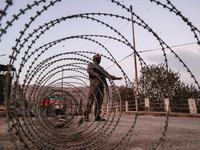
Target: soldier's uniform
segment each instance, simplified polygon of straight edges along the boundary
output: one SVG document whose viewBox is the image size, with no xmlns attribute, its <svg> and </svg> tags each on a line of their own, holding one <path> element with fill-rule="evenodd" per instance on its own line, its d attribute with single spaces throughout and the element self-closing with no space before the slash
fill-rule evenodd
<svg viewBox="0 0 200 150">
<path fill-rule="evenodd" d="M 95 120 L 99 121 L 103 119 L 100 116 L 101 107 L 103 103 L 104 93 L 104 89 L 105 85 L 108 89 L 107 81 L 106 83 L 106 78 L 109 78 L 113 80 L 120 79 L 116 77 L 111 75 L 100 66 L 99 64 L 101 60 L 101 56 L 98 54 L 93 57 L 93 62 L 95 63 L 89 63 L 88 66 L 87 71 L 89 75 L 90 83 L 90 88 L 89 92 L 87 106 L 86 104 L 85 119 L 86 121 L 89 120 L 88 117 L 91 112 L 92 106 L 95 100 Z"/>
</svg>

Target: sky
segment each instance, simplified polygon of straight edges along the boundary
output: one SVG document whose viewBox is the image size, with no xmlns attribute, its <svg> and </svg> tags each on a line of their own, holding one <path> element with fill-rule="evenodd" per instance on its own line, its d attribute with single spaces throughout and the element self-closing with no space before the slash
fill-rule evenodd
<svg viewBox="0 0 200 150">
<path fill-rule="evenodd" d="M 194 42 L 197 42 L 188 25 L 179 17 L 173 13 L 159 5 L 148 0 L 120 0 L 119 2 L 129 8 L 131 4 L 133 7 L 133 12 L 138 16 L 169 46 L 173 49 L 184 62 L 194 75 L 199 83 L 200 81 L 200 70 L 199 65 L 200 55 L 200 47 Z M 113 30 L 105 25 L 94 20 L 78 17 L 67 19 L 53 26 L 41 36 L 32 47 L 29 54 L 41 46 L 48 43 L 62 38 L 79 35 L 104 35 L 113 37 L 125 41 L 122 37 L 126 38 L 129 43 L 133 43 L 132 23 L 124 19 L 102 15 L 91 15 L 89 16 L 100 20 L 117 30 L 122 36 L 121 36 Z M 57 44 L 41 55 L 33 66 L 35 66 L 47 58 L 62 53 L 78 51 L 91 52 L 96 52 L 111 58 L 111 57 L 104 47 L 109 51 L 132 82 L 135 78 L 134 60 L 133 56 L 128 57 L 133 51 L 130 47 L 118 41 L 101 37 L 91 37 L 103 45 L 102 47 L 90 40 L 71 38 Z M 30 26 L 26 31 L 21 41 L 36 29 L 44 24 L 56 19 L 73 15 L 87 13 L 104 13 L 117 15 L 131 18 L 131 13 L 109 0 L 62 0 L 42 13 Z M 165 63 L 163 53 L 160 45 L 156 37 L 151 34 L 148 30 L 137 24 L 134 24 L 134 32 L 136 48 L 137 52 L 147 65 Z M 2 36 L 1 39 L 0 46 L 0 64 L 9 64 L 10 60 L 8 55 L 12 55 L 12 49 L 16 44 L 16 39 L 20 37 L 20 31 L 24 29 L 24 25 L 29 22 L 31 17 L 35 16 L 37 11 L 40 11 L 44 5 L 48 5 L 50 1 L 45 2 L 47 3 L 42 3 L 38 6 L 31 9 L 19 17 L 19 20 L 15 21 L 12 26 L 7 29 L 7 33 Z M 200 22 L 199 18 L 200 12 L 200 0 L 173 0 L 172 3 L 183 15 L 190 20 L 195 27 L 200 28 Z M 179 61 L 169 49 L 166 49 L 167 58 L 170 69 L 180 72 L 182 81 L 188 84 L 193 83 L 189 73 L 187 71 Z M 12 19 L 13 14 L 18 14 L 20 9 L 25 9 L 27 4 L 31 4 L 34 2 L 30 0 L 14 0 L 12 5 L 7 11 L 7 15 L 1 19 L 1 28 L 6 27 L 6 22 Z M 118 76 L 123 76 L 123 75 L 119 67 L 113 64 L 113 62 L 103 57 L 101 64 L 109 73 Z M 26 43 L 17 56 L 17 60 L 13 64 L 18 70 L 23 57 L 27 48 L 31 43 L 34 38 L 40 32 L 38 32 Z M 36 52 L 25 64 L 20 75 L 20 82 L 22 84 L 28 69 L 39 52 Z M 54 71 L 56 66 L 71 63 L 78 60 L 66 60 L 57 62 L 47 68 L 42 75 L 48 74 L 49 71 Z M 82 56 L 67 54 L 50 59 L 53 61 L 59 58 L 65 58 L 69 57 L 78 58 L 83 58 Z M 4 9 L 5 5 L 4 0 L 0 0 L 0 9 Z M 63 75 L 73 75 L 74 71 L 65 71 Z M 137 58 L 138 74 L 140 74 L 141 65 Z M 115 82 L 118 85 L 126 84 L 124 80 Z M 62 76 L 61 72 L 57 75 L 51 78 L 55 79 Z M 30 79 L 33 84 L 35 81 L 38 74 L 31 79 Z M 92 54 L 81 53 L 91 58 Z M 160 0 L 162 3 L 166 4 L 166 0 Z M 134 20 L 139 21 L 134 15 Z M 1 56 L 1 55 L 6 54 L 5 56 Z"/>
</svg>

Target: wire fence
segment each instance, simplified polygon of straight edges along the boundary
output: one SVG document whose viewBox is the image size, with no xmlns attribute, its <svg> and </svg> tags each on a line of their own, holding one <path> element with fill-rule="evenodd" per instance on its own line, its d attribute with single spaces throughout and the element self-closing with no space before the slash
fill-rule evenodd
<svg viewBox="0 0 200 150">
<path fill-rule="evenodd" d="M 189 113 L 196 114 L 200 113 L 200 104 L 199 100 L 192 99 L 176 101 L 175 100 L 171 100 L 171 101 L 167 98 L 163 100 L 161 99 L 154 100 L 156 99 L 144 98 L 146 99 L 140 99 L 139 102 L 139 111 L 154 112 L 164 112 L 168 111 L 171 113 Z M 130 100 L 132 101 L 127 101 L 123 102 L 122 107 L 122 111 L 128 112 L 129 111 L 134 111 L 136 112 L 137 108 L 136 110 L 137 105 L 135 105 L 135 100 Z M 120 110 L 116 108 L 118 108 L 119 104 L 112 108 L 112 111 L 115 111 Z M 109 105 L 105 107 L 108 112 L 111 109 Z"/>
</svg>

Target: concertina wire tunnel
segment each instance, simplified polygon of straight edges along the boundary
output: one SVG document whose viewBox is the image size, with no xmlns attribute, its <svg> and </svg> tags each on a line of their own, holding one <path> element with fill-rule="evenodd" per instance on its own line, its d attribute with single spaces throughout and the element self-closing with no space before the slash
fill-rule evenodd
<svg viewBox="0 0 200 150">
<path fill-rule="evenodd" d="M 105 4 L 109 3 L 113 7 L 125 12 L 130 15 L 123 15 L 114 11 L 106 13 L 102 10 L 101 12 L 82 12 L 69 15 L 65 14 L 52 20 L 49 20 L 42 24 L 36 22 L 42 17 L 48 17 L 48 13 L 53 8 L 63 4 L 63 0 L 41 0 L 31 1 L 24 7 L 10 16 L 10 9 L 16 5 L 14 0 L 5 0 L 2 4 L 0 12 L 0 21 L 1 25 L 0 32 L 0 45 L 5 43 L 6 36 L 15 29 L 18 33 L 15 37 L 11 38 L 12 47 L 9 51 L 9 61 L 7 65 L 8 69 L 5 80 L 5 87 L 4 91 L 7 121 L 9 129 L 8 130 L 17 149 L 120 149 L 127 149 L 131 136 L 134 136 L 134 128 L 137 122 L 138 112 L 140 111 L 139 102 L 141 98 L 135 91 L 136 85 L 135 81 L 128 76 L 125 70 L 120 64 L 110 48 L 105 41 L 111 41 L 117 45 L 120 44 L 127 48 L 131 53 L 135 52 L 141 68 L 148 65 L 137 50 L 133 46 L 128 38 L 118 29 L 114 25 L 104 18 L 108 18 L 118 22 L 133 23 L 130 16 L 133 15 L 133 21 L 134 25 L 149 33 L 158 43 L 163 54 L 164 66 L 168 68 L 168 60 L 166 51 L 169 51 L 187 71 L 190 75 L 198 89 L 200 89 L 199 83 L 189 68 L 178 55 L 143 19 L 127 6 L 115 0 L 105 0 Z M 136 101 L 137 105 L 136 113 L 131 120 L 131 124 L 127 130 L 115 141 L 116 136 L 115 132 L 122 121 L 124 104 L 122 101 L 117 85 L 112 79 L 108 79 L 109 88 L 105 90 L 104 102 L 103 106 L 102 115 L 106 120 L 105 122 L 96 122 L 91 119 L 94 118 L 94 112 L 90 115 L 91 121 L 80 123 L 80 119 L 82 118 L 89 89 L 89 80 L 87 72 L 87 64 L 92 62 L 92 56 L 96 54 L 100 54 L 103 60 L 116 66 L 116 70 L 123 76 L 123 84 L 134 91 L 134 96 L 133 101 Z M 45 36 L 53 36 L 56 31 L 56 27 L 70 21 L 80 27 L 85 25 L 79 23 L 83 20 L 89 22 L 87 28 L 102 28 L 112 34 L 88 33 L 76 34 L 75 29 L 67 29 L 72 31 L 64 37 L 60 37 L 51 41 L 45 40 Z M 196 41 L 196 45 L 200 46 L 199 36 L 200 32 L 198 28 L 193 25 L 173 4 L 171 1 L 162 2 L 155 0 L 149 0 L 149 3 L 169 12 L 185 23 Z M 63 98 L 66 109 L 65 114 L 59 116 L 54 114 L 55 106 L 47 110 L 41 103 L 50 95 L 56 95 Z M 165 139 L 167 132 L 169 116 L 169 112 L 166 111 L 165 120 L 161 135 L 152 148 L 155 149 L 160 146 L 164 148 Z M 75 49 L 67 49 L 68 45 L 78 45 L 79 42 L 94 45 L 101 50 Z M 59 120 L 64 120 L 65 126 L 62 128 L 56 128 L 55 123 Z M 165 97 L 160 89 L 162 85 L 158 85 L 157 91 L 160 91 L 160 98 L 163 102 Z M 30 117 L 30 111 L 35 105 L 35 117 Z M 25 25 L 18 30 L 19 26 L 17 23 L 21 21 Z M 69 44 L 64 46 L 65 52 L 58 49 L 65 43 Z M 16 72 L 12 74 L 12 66 L 16 67 Z M 150 74 L 151 80 L 155 80 L 153 74 Z M 51 49 L 57 48 L 52 53 Z M 169 81 L 166 86 L 170 87 Z M 17 115 L 20 111 L 22 116 Z M 81 90 L 83 86 L 85 91 Z M 109 104 L 109 110 L 106 109 Z M 170 98 L 170 90 L 168 94 Z M 17 140 L 21 141 L 18 144 Z"/>
</svg>

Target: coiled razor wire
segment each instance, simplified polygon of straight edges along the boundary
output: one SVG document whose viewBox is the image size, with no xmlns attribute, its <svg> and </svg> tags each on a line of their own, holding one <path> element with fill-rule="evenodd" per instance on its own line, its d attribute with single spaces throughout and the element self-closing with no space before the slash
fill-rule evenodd
<svg viewBox="0 0 200 150">
<path fill-rule="evenodd" d="M 63 16 L 47 22 L 32 29 L 33 24 L 42 16 L 48 16 L 47 12 L 52 8 L 64 2 L 59 0 L 50 1 L 48 0 L 35 1 L 24 8 L 19 10 L 18 14 L 13 14 L 12 19 L 5 21 L 9 9 L 14 3 L 10 0 L 6 0 L 0 14 L 1 27 L 0 30 L 0 42 L 4 42 L 4 37 L 11 26 L 15 29 L 15 23 L 32 10 L 36 10 L 26 22 L 23 29 L 19 31 L 19 35 L 13 42 L 12 53 L 9 57 L 8 70 L 6 76 L 5 99 L 6 113 L 9 130 L 8 130 L 17 149 L 22 149 L 23 147 L 27 149 L 120 149 L 127 149 L 130 139 L 134 132 L 134 128 L 136 124 L 139 110 L 139 102 L 142 98 L 135 91 L 135 82 L 130 79 L 122 66 L 118 62 L 110 50 L 102 40 L 111 40 L 116 43 L 121 44 L 128 48 L 137 55 L 141 67 L 148 65 L 126 37 L 126 36 L 111 24 L 101 18 L 111 18 L 118 21 L 133 22 L 130 18 L 123 15 L 113 13 L 93 12 L 75 14 Z M 113 80 L 108 77 L 109 87 L 105 91 L 104 102 L 102 112 L 102 116 L 106 121 L 94 122 L 94 111 L 90 116 L 90 122 L 84 122 L 83 114 L 86 108 L 86 102 L 88 101 L 89 81 L 87 70 L 87 66 L 92 60 L 92 56 L 99 53 L 105 61 L 117 65 L 117 69 L 123 77 L 125 87 L 132 88 L 137 102 L 137 111 L 131 122 L 130 126 L 118 140 L 115 140 L 115 133 L 121 123 L 123 115 L 122 100 L 116 84 Z M 74 21 L 86 20 L 97 25 L 103 27 L 107 30 L 112 31 L 115 35 L 97 34 L 82 34 L 72 35 L 60 38 L 40 45 L 39 40 L 44 38 L 46 34 L 57 26 L 70 20 L 76 20 Z M 168 44 L 160 38 L 156 32 L 138 15 L 120 2 L 113 0 L 109 0 L 112 5 L 126 11 L 134 17 L 133 23 L 139 27 L 147 31 L 158 41 L 163 53 L 165 66 L 169 68 L 166 50 L 169 50 L 183 66 L 191 76 L 199 90 L 200 88 L 199 83 L 193 74 L 184 62 Z M 169 12 L 174 13 L 183 20 L 190 29 L 197 41 L 197 45 L 200 46 L 199 36 L 200 30 L 196 27 L 168 0 L 164 3 L 154 0 L 150 0 L 151 4 L 156 4 Z M 78 43 L 80 41 L 96 45 L 101 48 L 101 51 L 91 51 L 83 49 L 73 49 L 64 51 L 56 50 L 52 55 L 51 49 L 66 42 L 69 43 L 75 41 Z M 48 99 L 52 95 L 63 100 L 62 105 L 66 106 L 64 114 L 56 115 L 56 103 L 46 106 L 44 104 L 44 100 Z M 169 116 L 169 112 L 166 110 L 166 118 L 162 134 L 151 149 L 156 149 L 160 146 L 164 150 L 165 139 L 167 132 Z M 12 66 L 18 66 L 16 74 L 11 74 Z M 164 104 L 164 97 L 161 89 L 161 85 L 158 85 L 161 97 Z M 29 117 L 33 106 L 36 107 L 34 111 L 35 117 Z M 170 83 L 168 83 L 168 94 L 170 99 Z M 58 128 L 59 123 L 64 123 L 63 128 Z M 11 86 L 11 95 L 8 87 Z M 156 80 L 152 74 L 152 80 Z M 106 110 L 109 104 L 110 110 Z M 22 117 L 17 116 L 21 113 Z M 99 95 L 103 96 L 103 92 Z"/>
</svg>

